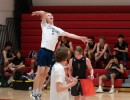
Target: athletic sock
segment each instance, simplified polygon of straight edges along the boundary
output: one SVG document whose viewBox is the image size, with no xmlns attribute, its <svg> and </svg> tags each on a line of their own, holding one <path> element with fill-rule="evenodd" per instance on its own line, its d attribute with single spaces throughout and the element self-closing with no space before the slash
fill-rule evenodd
<svg viewBox="0 0 130 100">
<path fill-rule="evenodd" d="M 102 89 L 102 87 L 103 86 L 99 85 L 99 89 Z"/>
<path fill-rule="evenodd" d="M 114 85 L 111 85 L 111 88 L 114 89 Z"/>
<path fill-rule="evenodd" d="M 33 90 L 32 93 L 33 96 L 37 96 L 36 90 Z"/>
</svg>

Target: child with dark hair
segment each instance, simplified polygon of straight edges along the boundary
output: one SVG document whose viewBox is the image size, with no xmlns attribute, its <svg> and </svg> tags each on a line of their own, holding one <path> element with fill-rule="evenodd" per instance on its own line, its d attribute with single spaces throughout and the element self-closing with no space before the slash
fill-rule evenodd
<svg viewBox="0 0 130 100">
<path fill-rule="evenodd" d="M 109 70 L 109 72 L 107 74 L 103 75 L 102 74 L 99 78 L 99 87 L 96 91 L 96 92 L 100 93 L 104 92 L 103 91 L 101 84 L 102 86 L 102 80 L 111 80 L 111 91 L 110 89 L 109 93 L 114 93 L 114 81 L 115 79 L 120 77 L 122 73 L 123 75 L 124 72 L 123 65 L 119 63 L 118 59 L 116 58 L 118 57 L 113 57 L 108 64 L 105 69 L 105 70 Z"/>
<path fill-rule="evenodd" d="M 91 60 L 95 58 L 96 49 L 97 47 L 97 43 L 95 43 L 95 39 L 94 36 L 88 36 L 88 41 L 86 45 L 86 48 L 84 50 L 84 56 L 86 56 Z"/>
<path fill-rule="evenodd" d="M 115 45 L 114 50 L 114 55 L 115 55 L 120 59 L 118 60 L 123 60 L 124 62 L 124 68 L 126 69 L 127 62 L 128 50 L 128 43 L 124 40 L 124 36 L 123 35 L 119 35 L 118 37 L 118 41 Z"/>
</svg>

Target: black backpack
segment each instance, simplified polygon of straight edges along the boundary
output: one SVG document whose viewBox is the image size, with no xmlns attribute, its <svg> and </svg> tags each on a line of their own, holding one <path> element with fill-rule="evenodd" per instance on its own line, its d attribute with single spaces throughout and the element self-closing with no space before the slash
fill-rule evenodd
<svg viewBox="0 0 130 100">
<path fill-rule="evenodd" d="M 4 74 L 2 72 L 0 75 L 0 87 L 9 87 L 10 85 L 8 83 L 9 77 L 4 76 Z"/>
<path fill-rule="evenodd" d="M 22 71 L 17 70 L 14 74 L 13 76 L 14 80 L 21 80 L 23 73 Z"/>
</svg>

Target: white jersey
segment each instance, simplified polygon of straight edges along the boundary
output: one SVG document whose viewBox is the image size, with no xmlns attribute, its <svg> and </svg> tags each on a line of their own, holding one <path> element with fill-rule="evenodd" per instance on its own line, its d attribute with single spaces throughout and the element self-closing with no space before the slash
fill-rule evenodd
<svg viewBox="0 0 130 100">
<path fill-rule="evenodd" d="M 57 43 L 58 42 L 58 38 L 59 36 L 63 36 L 63 32 L 65 32 L 63 30 L 53 25 L 45 23 L 43 25 L 41 22 L 42 34 L 42 39 L 41 44 L 41 48 L 44 48 L 54 51 Z"/>
<path fill-rule="evenodd" d="M 50 100 L 69 100 L 69 95 L 68 90 L 63 91 L 61 92 L 57 92 L 56 89 L 56 83 L 59 82 L 60 82 L 64 85 L 66 85 L 67 84 L 65 80 L 65 74 L 64 67 L 59 63 L 55 63 L 52 69 L 51 76 L 51 84 L 50 88 L 51 86 L 50 93 Z"/>
</svg>

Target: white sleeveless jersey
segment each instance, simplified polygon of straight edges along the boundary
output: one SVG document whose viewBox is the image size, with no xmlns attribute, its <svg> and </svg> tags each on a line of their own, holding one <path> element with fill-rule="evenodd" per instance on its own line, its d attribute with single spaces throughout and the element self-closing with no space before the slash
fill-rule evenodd
<svg viewBox="0 0 130 100">
<path fill-rule="evenodd" d="M 53 51 L 55 50 L 56 45 L 58 41 L 58 37 L 61 36 L 65 35 L 62 33 L 65 32 L 61 29 L 53 25 L 45 23 L 43 25 L 41 22 L 42 33 L 41 48 L 45 48 L 50 50 Z"/>
</svg>

